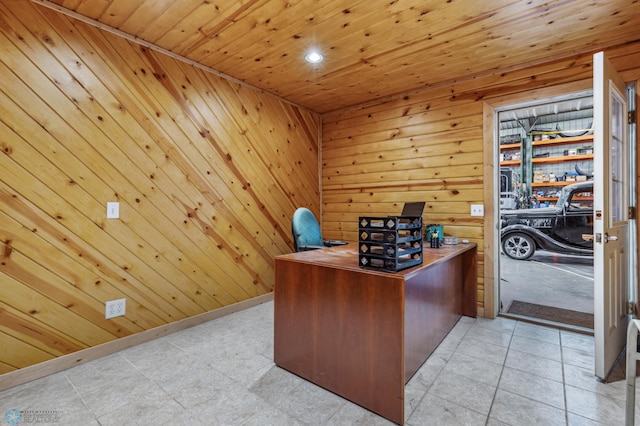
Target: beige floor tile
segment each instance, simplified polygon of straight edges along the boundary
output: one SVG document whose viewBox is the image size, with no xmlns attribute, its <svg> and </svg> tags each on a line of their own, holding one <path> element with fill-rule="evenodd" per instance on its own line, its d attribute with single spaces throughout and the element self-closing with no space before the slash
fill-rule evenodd
<svg viewBox="0 0 640 426">
<path fill-rule="evenodd" d="M 457 349 L 456 352 L 460 353 L 486 361 L 496 364 L 504 364 L 508 350 L 508 348 L 474 339 L 468 335 L 460 344 Z"/>
<path fill-rule="evenodd" d="M 593 354 L 595 350 L 593 336 L 562 330 L 564 331 L 560 331 L 561 343 L 563 347 L 567 347 L 580 350 L 586 352 Z"/>
<path fill-rule="evenodd" d="M 443 425 L 452 426 L 475 426 L 473 425 L 481 426 L 485 425 L 486 419 L 486 414 L 479 413 L 460 405 L 434 395 L 427 395 L 420 405 L 416 409 L 407 420 L 407 424 L 413 426 L 430 426 L 428 425 L 439 426 Z"/>
<path fill-rule="evenodd" d="M 562 359 L 563 363 L 588 369 L 594 371 L 595 365 L 595 358 L 593 352 L 586 352 L 581 350 L 568 347 L 563 347 L 562 352 Z"/>
<path fill-rule="evenodd" d="M 479 358 L 472 357 L 457 351 L 451 358 L 444 368 L 444 371 L 461 375 L 473 380 L 495 387 L 497 386 L 503 369 L 503 365 L 483 360 Z"/>
<path fill-rule="evenodd" d="M 543 425 L 548 426 L 561 425 L 565 425 L 565 411 L 506 391 L 498 389 L 490 414 L 490 418 L 511 425 Z"/>
<path fill-rule="evenodd" d="M 509 347 L 513 334 L 510 332 L 506 332 L 498 330 L 494 330 L 490 328 L 483 326 L 473 326 L 465 336 L 466 339 L 472 339 L 491 344 L 503 347 Z"/>
<path fill-rule="evenodd" d="M 498 386 L 501 389 L 523 397 L 555 407 L 563 410 L 565 409 L 564 392 L 564 387 L 562 383 L 541 377 L 536 375 L 506 367 L 505 367 Z"/>
<path fill-rule="evenodd" d="M 428 396 L 436 396 L 456 404 L 485 415 L 489 413 L 492 401 L 495 393 L 496 387 L 485 384 L 454 373 L 443 371 L 436 380 L 427 393 Z"/>
<path fill-rule="evenodd" d="M 623 425 L 625 422 L 625 400 L 614 396 L 597 393 L 571 386 L 566 386 L 566 392 L 567 410 L 569 412 L 588 419 L 610 425 Z M 636 412 L 636 419 L 638 417 Z"/>
<path fill-rule="evenodd" d="M 514 333 L 515 336 L 520 336 L 553 344 L 560 345 L 560 334 L 559 330 L 543 326 L 522 322 L 518 322 L 515 328 Z"/>
<path fill-rule="evenodd" d="M 562 383 L 563 379 L 563 370 L 561 362 L 515 350 L 510 350 L 506 359 L 505 366 L 556 381 Z"/>
<path fill-rule="evenodd" d="M 560 345 L 548 343 L 526 337 L 518 336 L 515 335 L 510 346 L 510 350 L 516 350 L 556 361 L 561 361 L 561 349 Z"/>
</svg>

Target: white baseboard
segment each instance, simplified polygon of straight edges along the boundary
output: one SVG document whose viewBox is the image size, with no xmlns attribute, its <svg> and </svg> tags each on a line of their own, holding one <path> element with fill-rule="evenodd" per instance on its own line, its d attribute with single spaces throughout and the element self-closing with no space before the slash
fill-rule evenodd
<svg viewBox="0 0 640 426">
<path fill-rule="evenodd" d="M 192 327 L 199 324 L 273 300 L 273 291 L 266 294 L 214 310 L 138 333 L 93 347 L 85 349 L 44 362 L 0 375 L 0 391 L 64 370 L 104 356 L 109 355 L 130 347 Z"/>
</svg>

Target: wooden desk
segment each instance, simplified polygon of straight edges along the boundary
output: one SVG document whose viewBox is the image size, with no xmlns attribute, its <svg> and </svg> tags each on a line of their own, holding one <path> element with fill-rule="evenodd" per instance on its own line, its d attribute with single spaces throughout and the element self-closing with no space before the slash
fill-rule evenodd
<svg viewBox="0 0 640 426">
<path fill-rule="evenodd" d="M 404 385 L 416 372 L 462 315 L 476 317 L 477 249 L 475 244 L 448 246 L 438 249 L 424 248 L 424 264 L 395 273 L 389 273 L 359 268 L 357 244 L 277 256 L 275 262 L 274 323 L 274 360 L 277 365 L 376 413 L 398 424 L 404 424 Z"/>
</svg>

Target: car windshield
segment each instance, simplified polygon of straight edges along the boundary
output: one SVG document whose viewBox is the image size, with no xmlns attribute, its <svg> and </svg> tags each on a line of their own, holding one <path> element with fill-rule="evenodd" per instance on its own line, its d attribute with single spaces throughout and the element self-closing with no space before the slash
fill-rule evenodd
<svg viewBox="0 0 640 426">
<path fill-rule="evenodd" d="M 574 210 L 593 209 L 593 191 L 591 186 L 585 186 L 577 187 L 570 185 L 562 189 L 558 195 L 558 200 L 556 206 L 561 207 L 566 207 L 570 210 Z"/>
</svg>

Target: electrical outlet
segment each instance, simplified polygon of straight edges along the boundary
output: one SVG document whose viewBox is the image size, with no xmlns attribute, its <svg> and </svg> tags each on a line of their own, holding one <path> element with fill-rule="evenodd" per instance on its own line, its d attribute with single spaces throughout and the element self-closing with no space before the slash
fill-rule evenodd
<svg viewBox="0 0 640 426">
<path fill-rule="evenodd" d="M 470 208 L 470 212 L 471 216 L 477 216 L 481 217 L 484 216 L 484 206 L 481 204 L 472 204 Z"/>
<path fill-rule="evenodd" d="M 126 299 L 122 299 L 114 300 L 106 302 L 105 313 L 105 319 L 109 319 L 114 317 L 123 316 L 125 315 L 126 307 Z"/>
</svg>

